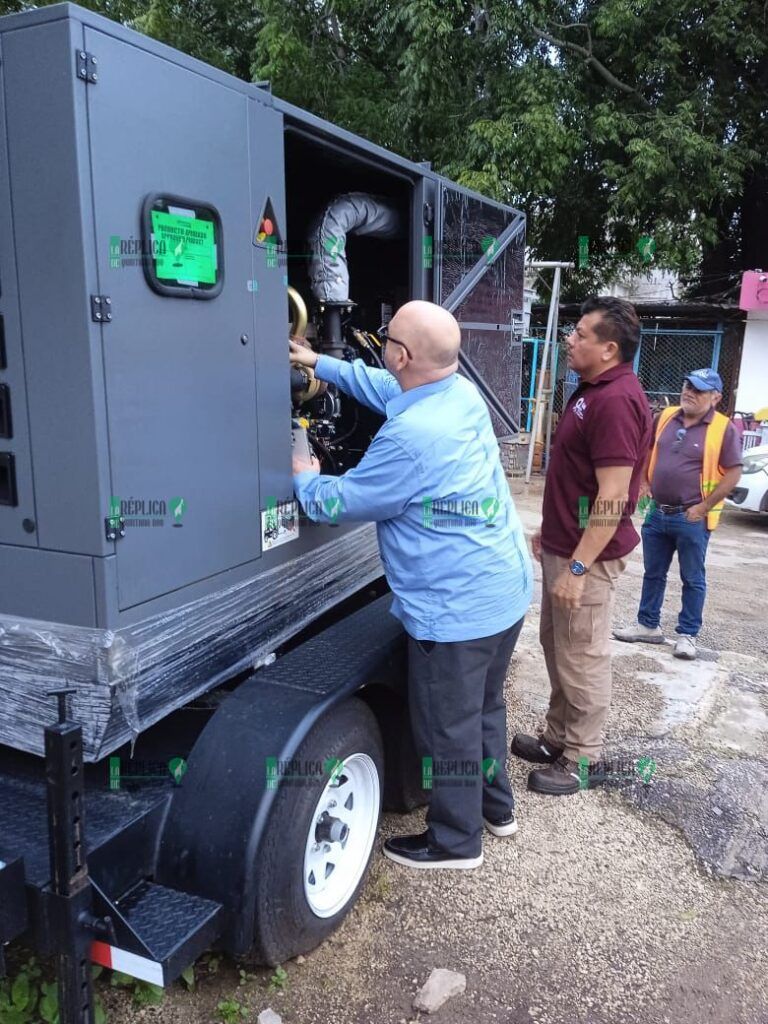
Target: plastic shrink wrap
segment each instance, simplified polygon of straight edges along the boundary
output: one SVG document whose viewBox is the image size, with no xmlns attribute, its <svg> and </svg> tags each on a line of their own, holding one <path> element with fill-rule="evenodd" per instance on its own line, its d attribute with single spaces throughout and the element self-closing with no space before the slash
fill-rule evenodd
<svg viewBox="0 0 768 1024">
<path fill-rule="evenodd" d="M 44 726 L 56 720 L 56 702 L 47 694 L 54 689 L 71 688 L 70 717 L 82 725 L 86 761 L 96 761 L 108 755 L 160 719 L 263 658 L 331 607 L 382 575 L 374 526 L 367 525 L 354 529 L 310 552 L 228 588 L 115 632 L 0 615 L 0 743 L 41 756 L 44 751 Z"/>
</svg>

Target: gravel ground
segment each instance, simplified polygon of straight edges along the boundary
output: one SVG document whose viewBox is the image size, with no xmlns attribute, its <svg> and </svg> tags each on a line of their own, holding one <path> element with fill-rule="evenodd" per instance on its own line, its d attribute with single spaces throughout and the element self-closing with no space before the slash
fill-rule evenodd
<svg viewBox="0 0 768 1024">
<path fill-rule="evenodd" d="M 520 832 L 514 839 L 486 839 L 484 866 L 468 873 L 412 872 L 377 857 L 364 897 L 336 935 L 308 957 L 284 965 L 289 977 L 282 991 L 268 990 L 271 972 L 253 968 L 240 986 L 236 966 L 224 962 L 214 975 L 204 971 L 194 994 L 174 986 L 162 1006 L 135 1010 L 122 992 L 104 990 L 110 1021 L 161 1021 L 170 1024 L 202 1024 L 220 1020 L 217 1002 L 231 997 L 242 1003 L 250 1022 L 270 1004 L 288 1024 L 397 1024 L 424 1019 L 411 1010 L 413 996 L 435 966 L 466 973 L 467 992 L 449 1001 L 433 1018 L 443 1024 L 721 1024 L 768 1024 L 768 647 L 766 579 L 768 560 L 768 517 L 729 512 L 713 538 L 708 561 L 710 587 L 701 660 L 691 664 L 672 659 L 671 648 L 614 644 L 614 702 L 607 728 L 607 749 L 655 758 L 657 769 L 650 787 L 629 782 L 560 799 L 530 794 L 525 787 L 528 766 L 514 758 L 509 765 L 519 804 Z M 528 617 L 508 680 L 509 730 L 534 731 L 546 705 L 547 681 L 537 637 L 538 603 Z M 642 560 L 636 551 L 618 588 L 616 623 L 634 620 L 642 575 Z M 528 530 L 537 526 L 542 486 L 514 483 L 512 489 Z M 423 810 L 407 816 L 386 815 L 381 837 L 423 828 Z M 671 636 L 681 588 L 671 579 L 663 625 Z"/>
</svg>

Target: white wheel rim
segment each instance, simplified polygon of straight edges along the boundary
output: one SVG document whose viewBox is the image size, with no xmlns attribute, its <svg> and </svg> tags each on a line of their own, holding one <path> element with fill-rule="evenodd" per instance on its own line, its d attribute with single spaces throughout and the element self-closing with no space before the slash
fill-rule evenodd
<svg viewBox="0 0 768 1024">
<path fill-rule="evenodd" d="M 366 753 L 355 753 L 346 758 L 325 786 L 313 813 L 305 847 L 303 877 L 305 898 L 312 912 L 320 918 L 328 918 L 339 912 L 351 898 L 367 865 L 375 837 L 380 807 L 380 782 L 375 763 Z"/>
</svg>

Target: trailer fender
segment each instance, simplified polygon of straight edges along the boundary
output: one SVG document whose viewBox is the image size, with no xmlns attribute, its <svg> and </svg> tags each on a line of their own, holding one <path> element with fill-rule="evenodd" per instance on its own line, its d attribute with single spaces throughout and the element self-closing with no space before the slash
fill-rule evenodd
<svg viewBox="0 0 768 1024">
<path fill-rule="evenodd" d="M 339 703 L 359 692 L 367 684 L 380 688 L 397 683 L 404 661 L 405 635 L 399 622 L 389 614 L 389 593 L 324 631 L 249 678 L 223 702 L 198 739 L 188 759 L 188 769 L 172 803 L 161 840 L 158 861 L 158 881 L 221 903 L 225 909 L 226 921 L 221 941 L 224 948 L 235 956 L 247 953 L 253 944 L 258 854 L 277 793 L 274 768 L 290 761 L 311 729 Z"/>
</svg>

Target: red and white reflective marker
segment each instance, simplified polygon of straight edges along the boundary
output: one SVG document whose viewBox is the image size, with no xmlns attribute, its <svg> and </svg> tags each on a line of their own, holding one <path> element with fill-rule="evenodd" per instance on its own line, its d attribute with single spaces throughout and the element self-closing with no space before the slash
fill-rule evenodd
<svg viewBox="0 0 768 1024">
<path fill-rule="evenodd" d="M 102 966 L 159 986 L 164 987 L 164 976 L 162 964 L 99 941 L 92 942 L 90 957 L 93 962 Z"/>
</svg>

